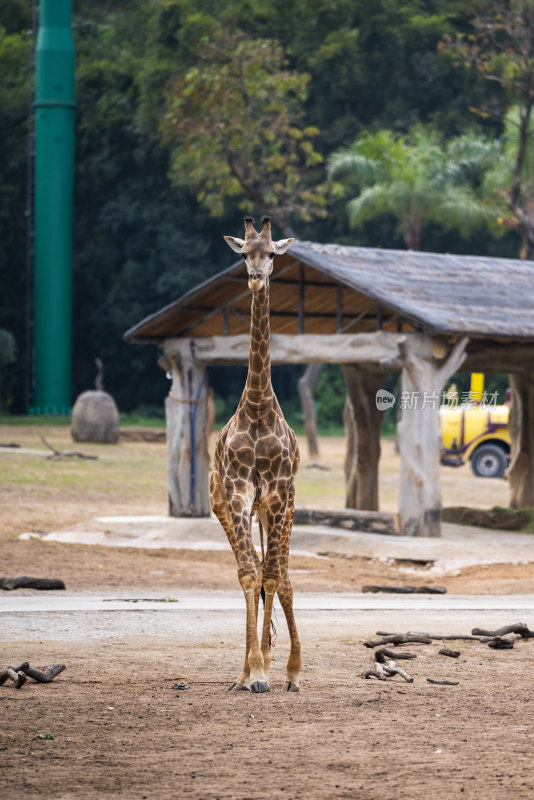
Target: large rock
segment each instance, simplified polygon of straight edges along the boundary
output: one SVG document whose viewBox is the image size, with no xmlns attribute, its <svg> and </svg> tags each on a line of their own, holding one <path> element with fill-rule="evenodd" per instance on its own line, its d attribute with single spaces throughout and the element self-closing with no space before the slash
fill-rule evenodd
<svg viewBox="0 0 534 800">
<path fill-rule="evenodd" d="M 117 407 L 112 397 L 104 391 L 89 390 L 79 395 L 76 401 L 72 412 L 71 433 L 73 441 L 83 442 L 106 443 L 117 444 L 119 437 L 119 416 Z"/>
</svg>

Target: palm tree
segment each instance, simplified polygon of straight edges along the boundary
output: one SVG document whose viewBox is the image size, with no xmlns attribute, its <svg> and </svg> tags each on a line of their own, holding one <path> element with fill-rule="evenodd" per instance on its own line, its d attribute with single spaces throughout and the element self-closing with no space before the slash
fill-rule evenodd
<svg viewBox="0 0 534 800">
<path fill-rule="evenodd" d="M 480 183 L 483 173 L 494 161 L 500 151 L 500 143 L 474 133 L 467 133 L 445 144 L 438 134 L 417 126 L 406 136 L 398 136 L 387 130 L 363 134 L 348 148 L 337 151 L 329 158 L 328 167 L 330 179 L 345 179 L 347 190 L 355 190 L 359 193 L 347 203 L 347 209 L 350 223 L 354 228 L 377 216 L 389 213 L 397 219 L 407 247 L 414 250 L 419 249 L 422 225 L 426 221 L 433 221 L 445 227 L 458 229 L 461 235 L 466 235 L 478 225 L 495 219 L 498 213 L 494 204 L 478 199 L 474 186 Z"/>
</svg>

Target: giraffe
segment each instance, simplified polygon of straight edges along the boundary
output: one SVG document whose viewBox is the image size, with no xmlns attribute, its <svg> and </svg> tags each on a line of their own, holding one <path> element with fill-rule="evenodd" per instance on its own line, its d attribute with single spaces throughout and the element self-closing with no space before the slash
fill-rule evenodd
<svg viewBox="0 0 534 800">
<path fill-rule="evenodd" d="M 257 234 L 252 217 L 245 217 L 245 240 L 229 236 L 224 237 L 229 246 L 244 258 L 248 274 L 248 284 L 252 294 L 249 365 L 245 387 L 236 411 L 218 437 L 210 483 L 210 496 L 212 508 L 226 533 L 237 562 L 238 576 L 246 600 L 246 647 L 243 671 L 228 690 L 245 690 L 257 693 L 269 691 L 268 676 L 270 664 L 270 628 L 274 596 L 277 592 L 287 622 L 291 643 L 286 672 L 285 691 L 298 692 L 301 666 L 301 648 L 293 612 L 293 592 L 288 573 L 289 548 L 294 506 L 294 479 L 299 461 L 299 453 L 295 435 L 285 420 L 271 383 L 269 311 L 269 277 L 272 271 L 274 255 L 285 253 L 295 239 L 271 240 L 271 217 L 263 216 L 261 233 Z M 261 563 L 252 542 L 251 522 L 253 514 L 258 514 L 263 559 Z M 264 616 L 260 643 L 258 639 L 257 623 L 259 599 L 262 586 L 264 593 Z M 264 552 L 264 531 L 266 535 L 266 548 Z"/>
</svg>

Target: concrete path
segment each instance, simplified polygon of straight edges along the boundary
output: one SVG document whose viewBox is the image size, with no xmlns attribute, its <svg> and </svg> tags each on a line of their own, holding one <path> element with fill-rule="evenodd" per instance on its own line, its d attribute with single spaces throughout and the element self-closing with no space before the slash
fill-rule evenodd
<svg viewBox="0 0 534 800">
<path fill-rule="evenodd" d="M 172 596 L 147 592 L 130 593 L 112 592 L 108 594 L 74 594 L 62 592 L 35 593 L 23 595 L 17 592 L 3 593 L 0 597 L 0 615 L 27 612 L 33 613 L 68 612 L 152 611 L 178 613 L 193 611 L 207 612 L 216 611 L 244 611 L 243 593 L 239 591 L 194 592 L 189 590 L 176 592 Z M 534 612 L 534 595 L 413 595 L 342 593 L 295 593 L 294 608 L 300 611 L 383 611 L 387 610 L 413 612 L 491 610 L 507 611 L 513 614 Z"/>
<path fill-rule="evenodd" d="M 244 646 L 245 613 L 242 595 L 234 591 L 192 592 L 178 592 L 176 603 L 150 601 L 126 602 L 137 598 L 133 594 L 79 595 L 68 593 L 0 595 L 0 636 L 3 651 L 16 651 L 20 660 L 24 659 L 25 643 L 38 642 L 58 650 L 63 660 L 68 652 L 63 643 L 92 646 L 130 646 L 134 640 L 139 647 L 158 646 L 147 641 L 155 638 L 170 639 L 175 643 L 196 643 L 200 647 L 218 647 L 226 642 Z M 296 617 L 305 652 L 310 650 L 319 635 L 345 642 L 355 642 L 374 635 L 377 630 L 400 632 L 411 630 L 466 634 L 475 626 L 491 629 L 520 620 L 534 628 L 534 596 L 386 596 L 351 594 L 299 593 L 295 596 Z M 275 622 L 278 633 L 277 645 L 287 646 L 287 633 L 283 612 L 275 605 Z"/>
</svg>

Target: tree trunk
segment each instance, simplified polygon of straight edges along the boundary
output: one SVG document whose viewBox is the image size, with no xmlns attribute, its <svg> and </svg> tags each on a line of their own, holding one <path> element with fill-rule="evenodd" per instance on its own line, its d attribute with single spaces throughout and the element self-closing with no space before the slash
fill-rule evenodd
<svg viewBox="0 0 534 800">
<path fill-rule="evenodd" d="M 316 416 L 313 395 L 315 386 L 322 364 L 318 363 L 313 363 L 308 365 L 303 375 L 298 382 L 298 389 L 301 401 L 310 458 L 317 458 L 319 454 L 317 435 L 317 431 Z"/>
<path fill-rule="evenodd" d="M 346 438 L 346 451 L 344 463 L 344 469 L 346 485 L 346 493 L 345 508 L 356 508 L 357 488 L 356 447 L 356 429 L 354 420 L 352 403 L 347 393 L 345 401 L 343 413 L 343 421 Z"/>
<path fill-rule="evenodd" d="M 529 508 L 534 507 L 534 373 L 514 373 L 509 376 L 512 393 L 509 428 L 512 441 L 510 466 L 507 473 L 510 487 L 510 504 L 512 508 Z"/>
<path fill-rule="evenodd" d="M 347 389 L 346 407 L 348 411 L 346 417 L 350 420 L 353 431 L 348 438 L 348 451 L 352 448 L 352 465 L 350 465 L 348 452 L 344 469 L 349 472 L 347 487 L 346 506 L 362 510 L 378 510 L 378 466 L 380 455 L 380 437 L 381 413 L 376 406 L 376 394 L 383 384 L 383 376 L 360 368 L 353 364 L 341 365 Z"/>
<path fill-rule="evenodd" d="M 208 482 L 209 462 L 206 429 L 208 422 L 207 399 L 208 395 L 207 376 L 205 369 L 191 360 L 162 357 L 158 364 L 172 375 L 172 387 L 165 401 L 167 425 L 167 444 L 169 507 L 169 516 L 185 516 L 204 517 L 210 515 L 210 508 Z"/>
<path fill-rule="evenodd" d="M 405 244 L 409 250 L 418 251 L 419 249 L 420 241 L 421 223 L 419 219 L 415 218 L 407 221 L 405 225 L 404 236 Z"/>
<path fill-rule="evenodd" d="M 441 445 L 439 415 L 440 395 L 445 383 L 457 370 L 465 358 L 466 338 L 460 340 L 450 352 L 440 352 L 437 359 L 430 337 L 425 348 L 411 342 L 405 336 L 398 339 L 399 357 L 381 362 L 384 367 L 402 367 L 401 419 L 398 426 L 398 440 L 401 462 L 399 497 L 400 530 L 403 535 L 437 537 L 441 535 L 441 496 L 439 482 L 439 460 Z"/>
</svg>

